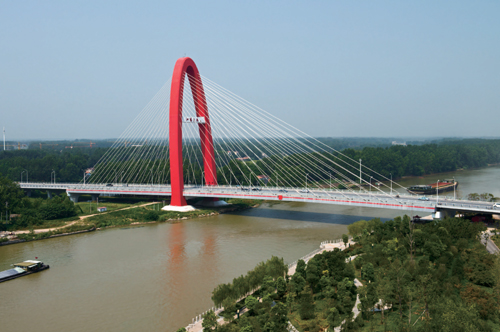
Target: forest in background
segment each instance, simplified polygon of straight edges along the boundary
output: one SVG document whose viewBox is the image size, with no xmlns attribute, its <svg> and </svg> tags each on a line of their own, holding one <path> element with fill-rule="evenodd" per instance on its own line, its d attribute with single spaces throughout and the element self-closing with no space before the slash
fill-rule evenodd
<svg viewBox="0 0 500 332">
<path fill-rule="evenodd" d="M 392 176 L 395 180 L 404 176 L 419 176 L 428 174 L 453 171 L 460 169 L 484 167 L 490 164 L 500 163 L 500 139 L 458 139 L 456 140 L 442 140 L 436 143 L 402 146 L 350 148 L 342 150 L 342 154 L 325 154 L 309 155 L 302 158 L 321 158 L 325 161 L 335 155 L 341 160 L 351 159 L 356 161 L 362 159 L 363 165 L 386 177 Z M 23 181 L 50 182 L 54 170 L 57 182 L 80 182 L 83 178 L 83 173 L 85 169 L 93 167 L 109 148 L 75 148 L 58 151 L 52 150 L 39 150 L 35 149 L 0 151 L 0 174 L 14 181 L 20 181 L 23 175 Z M 219 184 L 227 184 L 224 175 L 231 173 L 239 182 L 247 184 L 249 177 L 254 184 L 259 184 L 258 180 L 248 176 L 252 172 L 256 174 L 258 167 L 265 169 L 262 165 L 266 163 L 265 159 L 246 163 L 234 159 L 230 164 L 218 169 Z M 284 172 L 275 168 L 267 174 L 271 179 L 279 178 L 281 182 L 302 186 L 303 179 L 295 177 L 287 178 L 287 167 L 297 167 L 295 173 L 306 172 L 300 169 L 301 165 L 291 166 L 292 159 L 297 160 L 297 156 L 281 158 L 268 156 L 275 159 L 273 163 L 282 163 Z M 189 165 L 185 164 L 185 175 L 191 174 L 190 183 L 201 183 L 202 170 L 196 165 Z M 321 181 L 311 174 L 310 181 Z M 162 161 L 164 168 L 168 170 L 168 162 Z M 325 168 L 323 178 L 328 177 L 328 172 Z M 116 163 L 126 163 L 131 161 L 121 160 Z M 116 179 L 109 178 L 109 183 Z M 168 179 L 168 175 L 162 178 Z"/>
</svg>

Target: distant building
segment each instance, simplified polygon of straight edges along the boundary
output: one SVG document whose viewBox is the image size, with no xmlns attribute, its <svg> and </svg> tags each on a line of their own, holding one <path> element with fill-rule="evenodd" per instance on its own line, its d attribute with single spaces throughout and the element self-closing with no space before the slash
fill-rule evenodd
<svg viewBox="0 0 500 332">
<path fill-rule="evenodd" d="M 249 161 L 250 159 L 251 158 L 247 156 L 245 157 L 241 157 L 237 158 L 237 160 L 242 161 Z"/>
<path fill-rule="evenodd" d="M 98 207 L 97 210 L 99 212 L 103 212 L 107 211 L 107 208 L 105 207 Z"/>
<path fill-rule="evenodd" d="M 395 146 L 407 146 L 406 142 L 402 142 L 392 141 L 392 145 Z"/>
</svg>

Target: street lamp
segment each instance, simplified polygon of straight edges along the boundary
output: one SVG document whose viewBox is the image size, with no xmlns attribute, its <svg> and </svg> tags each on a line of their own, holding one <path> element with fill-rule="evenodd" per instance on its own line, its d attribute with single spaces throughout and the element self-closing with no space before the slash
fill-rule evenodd
<svg viewBox="0 0 500 332">
<path fill-rule="evenodd" d="M 56 179 L 55 172 L 56 171 L 52 170 L 51 175 L 51 184 L 53 180 L 54 185 L 56 183 Z"/>
<path fill-rule="evenodd" d="M 453 176 L 454 183 L 453 181 L 454 195 L 454 200 L 456 200 L 456 184 L 455 186 L 456 182 L 456 181 L 454 177 Z"/>
<path fill-rule="evenodd" d="M 305 185 L 307 191 L 308 186 L 307 185 L 307 181 L 308 173 L 306 173 L 305 180 Z"/>
<path fill-rule="evenodd" d="M 439 201 L 439 178 L 437 181 L 436 191 L 437 199 L 436 203 L 440 202 Z"/>
<path fill-rule="evenodd" d="M 392 173 L 390 173 L 391 179 L 391 196 L 392 194 Z"/>
<path fill-rule="evenodd" d="M 370 176 L 370 198 L 371 196 L 371 189 L 372 185 L 371 187 L 372 176 Z"/>
<path fill-rule="evenodd" d="M 360 157 L 359 161 L 360 165 L 360 191 L 361 193 L 362 177 L 362 160 Z"/>
<path fill-rule="evenodd" d="M 24 169 L 21 173 L 21 184 L 22 182 L 22 176 L 25 171 Z"/>
<path fill-rule="evenodd" d="M 121 174 L 121 183 L 123 186 L 123 175 L 124 171 L 122 171 Z"/>
<path fill-rule="evenodd" d="M 331 176 L 331 172 L 329 172 L 330 180 L 330 192 L 332 188 L 331 179 L 332 179 Z"/>
</svg>

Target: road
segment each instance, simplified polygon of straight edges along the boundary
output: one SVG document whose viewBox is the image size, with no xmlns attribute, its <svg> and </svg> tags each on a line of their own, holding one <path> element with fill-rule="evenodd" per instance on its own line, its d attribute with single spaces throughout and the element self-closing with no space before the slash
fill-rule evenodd
<svg viewBox="0 0 500 332">
<path fill-rule="evenodd" d="M 257 199 L 345 205 L 376 208 L 396 209 L 407 211 L 432 213 L 438 210 L 446 210 L 479 213 L 500 214 L 500 207 L 494 207 L 493 203 L 476 201 L 457 200 L 435 197 L 423 198 L 419 196 L 400 193 L 391 194 L 379 191 L 367 192 L 359 192 L 351 190 L 293 188 L 263 187 L 208 186 L 185 185 L 183 193 L 185 197 L 241 198 L 246 199 Z M 66 190 L 68 194 L 74 198 L 82 194 L 108 194 L 166 196 L 171 196 L 171 189 L 169 185 L 133 184 L 81 184 L 73 183 L 63 184 L 41 183 L 20 183 L 21 188 L 26 189 L 57 190 Z"/>
</svg>

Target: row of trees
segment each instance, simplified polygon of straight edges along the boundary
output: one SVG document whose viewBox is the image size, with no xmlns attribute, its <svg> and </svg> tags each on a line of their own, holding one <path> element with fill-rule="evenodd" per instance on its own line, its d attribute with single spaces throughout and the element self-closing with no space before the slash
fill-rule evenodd
<svg viewBox="0 0 500 332">
<path fill-rule="evenodd" d="M 261 262 L 252 270 L 247 273 L 247 275 L 235 278 L 232 283 L 218 285 L 212 293 L 212 299 L 215 305 L 218 306 L 229 300 L 234 301 L 246 295 L 251 291 L 262 285 L 266 276 L 272 278 L 273 280 L 285 275 L 287 271 L 287 265 L 284 263 L 283 258 L 279 258 L 274 256 L 265 262 Z"/>
<path fill-rule="evenodd" d="M 57 182 L 78 182 L 82 180 L 84 170 L 94 166 L 101 157 L 107 150 L 103 148 L 83 149 L 66 149 L 61 152 L 48 150 L 24 150 L 0 151 L 0 174 L 8 178 L 13 181 L 20 181 L 22 176 L 22 181 L 49 182 L 54 178 L 54 171 Z"/>
</svg>

